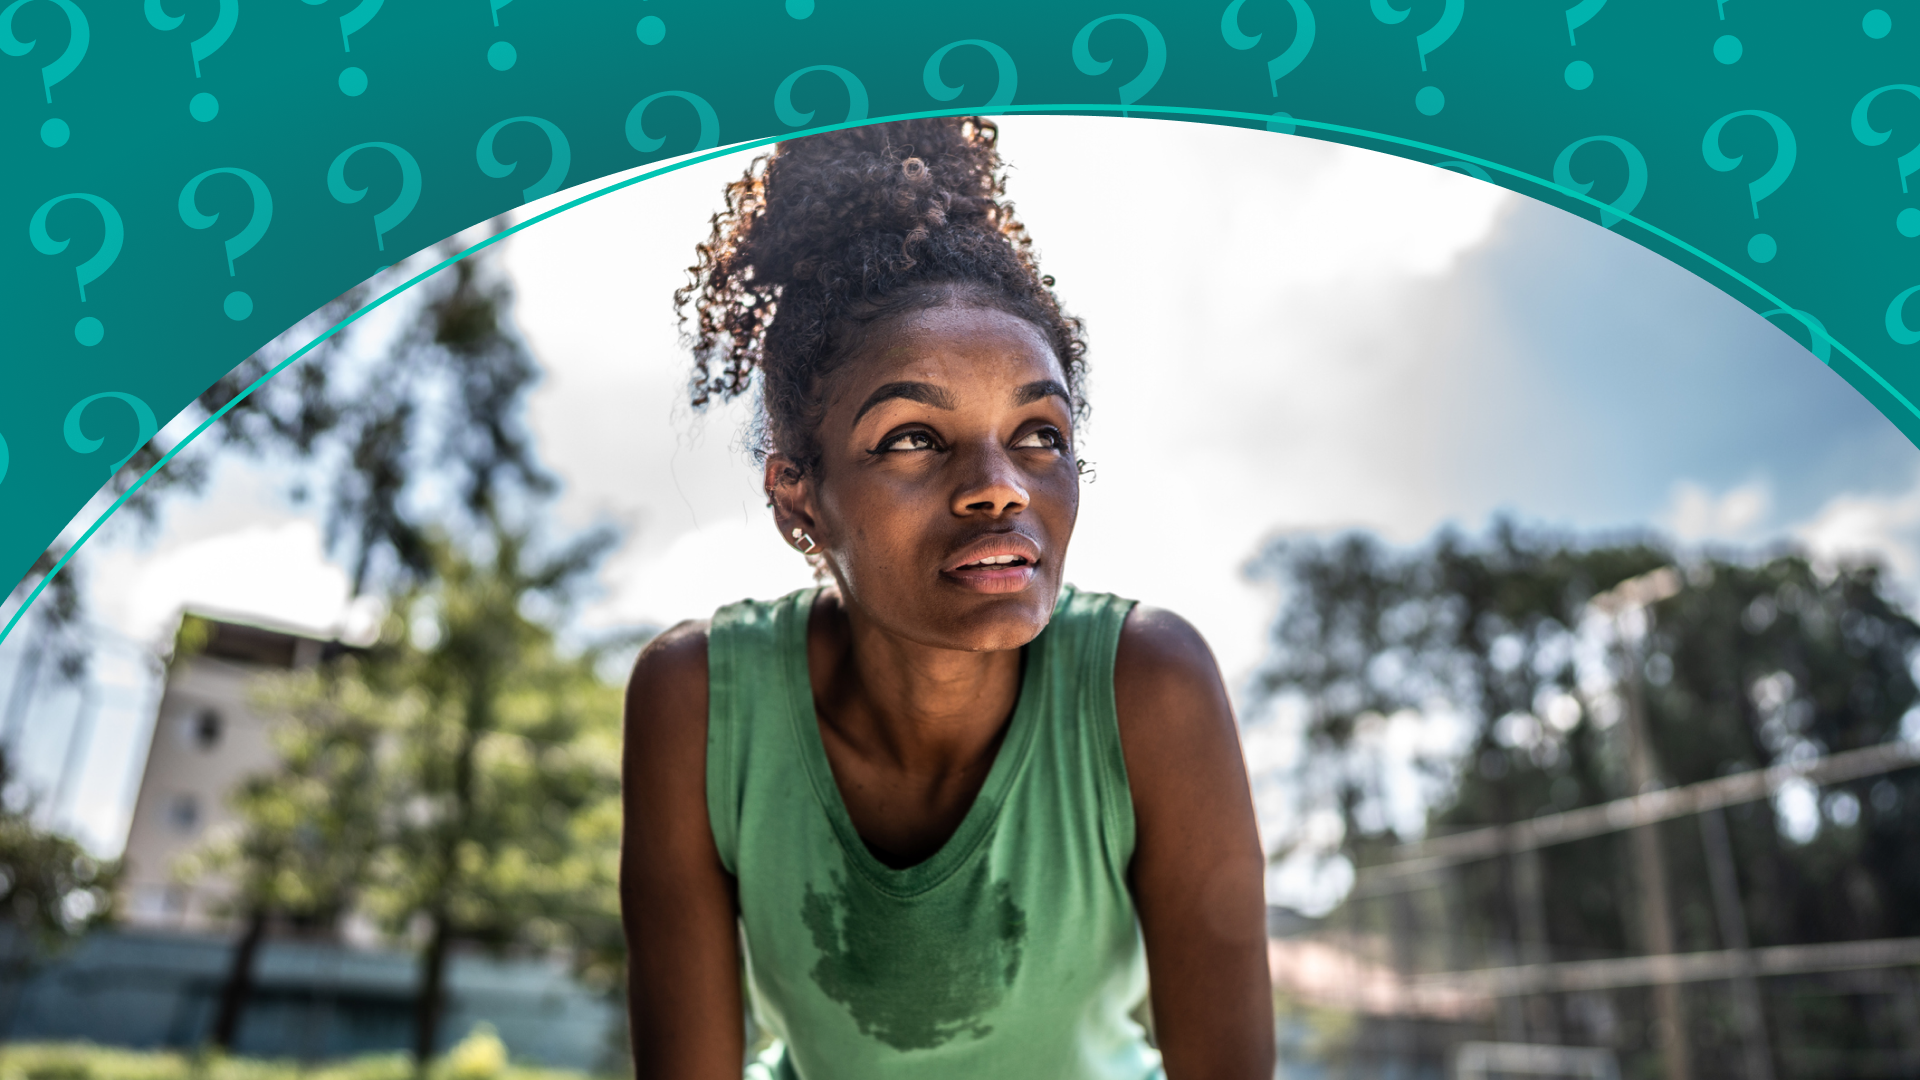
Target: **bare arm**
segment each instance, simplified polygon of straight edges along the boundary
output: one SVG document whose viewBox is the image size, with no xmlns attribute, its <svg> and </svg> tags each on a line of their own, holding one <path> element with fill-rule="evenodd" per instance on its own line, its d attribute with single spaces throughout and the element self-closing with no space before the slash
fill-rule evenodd
<svg viewBox="0 0 1920 1080">
<path fill-rule="evenodd" d="M 1115 678 L 1119 726 L 1136 818 L 1136 848 L 1129 871 L 1148 956 L 1155 1031 L 1169 1080 L 1264 1080 L 1274 1074 L 1275 1049 L 1270 977 L 1267 965 L 1264 888 L 1265 859 L 1259 841 L 1245 766 L 1231 709 L 1212 654 L 1195 628 L 1170 612 L 1137 606 L 1125 622 L 1117 654 Z"/>
<path fill-rule="evenodd" d="M 708 682 L 706 623 L 682 623 L 651 642 L 636 662 L 626 695 L 623 767 L 623 823 L 620 878 L 622 920 L 628 949 L 629 1009 L 636 1080 L 740 1080 L 744 1038 L 734 884 L 720 862 L 708 822 L 705 795 Z"/>
</svg>

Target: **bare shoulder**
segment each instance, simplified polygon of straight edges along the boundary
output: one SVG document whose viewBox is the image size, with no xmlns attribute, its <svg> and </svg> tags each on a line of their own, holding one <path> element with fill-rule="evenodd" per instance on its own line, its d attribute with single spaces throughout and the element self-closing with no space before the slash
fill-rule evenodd
<svg viewBox="0 0 1920 1080">
<path fill-rule="evenodd" d="M 1221 790 L 1244 789 L 1246 783 L 1238 730 L 1218 666 L 1202 634 L 1186 620 L 1167 610 L 1137 604 L 1123 624 L 1115 660 L 1116 719 L 1137 820 L 1144 827 L 1208 812 L 1211 798 Z"/>
<path fill-rule="evenodd" d="M 1169 610 L 1136 604 L 1123 625 L 1116 654 L 1114 680 L 1122 740 L 1131 768 L 1137 745 L 1152 755 L 1161 744 L 1183 744 L 1198 736 L 1224 734 L 1238 742 L 1230 705 L 1215 658 L 1202 635 L 1190 622 Z"/>
<path fill-rule="evenodd" d="M 708 689 L 708 620 L 685 620 L 655 637 L 640 651 L 628 681 L 625 704 L 625 732 L 629 761 L 636 755 L 677 757 L 692 749 L 704 750 Z"/>
<path fill-rule="evenodd" d="M 694 678 L 706 676 L 708 635 L 710 619 L 684 620 L 653 637 L 637 656 L 629 683 L 629 694 L 638 686 L 656 690 Z"/>
<path fill-rule="evenodd" d="M 1114 669 L 1117 715 L 1136 824 L 1136 841 L 1128 874 L 1141 922 L 1152 984 L 1155 1030 L 1169 1076 L 1260 1077 L 1273 1075 L 1272 1004 L 1264 935 L 1263 856 L 1232 708 L 1211 650 L 1192 624 L 1168 611 L 1136 605 L 1123 626 Z"/>
<path fill-rule="evenodd" d="M 1129 613 L 1122 627 L 1116 660 L 1116 689 L 1126 680 L 1126 690 L 1149 691 L 1156 685 L 1171 681 L 1187 683 L 1219 681 L 1218 667 L 1204 638 L 1193 625 L 1173 611 L 1138 603 Z"/>
<path fill-rule="evenodd" d="M 626 693 L 620 891 L 627 955 L 629 1020 L 637 1077 L 738 1077 L 744 1050 L 734 884 L 721 863 L 704 803 L 708 688 L 708 624 L 704 621 L 682 622 L 649 642 L 635 662 Z"/>
</svg>

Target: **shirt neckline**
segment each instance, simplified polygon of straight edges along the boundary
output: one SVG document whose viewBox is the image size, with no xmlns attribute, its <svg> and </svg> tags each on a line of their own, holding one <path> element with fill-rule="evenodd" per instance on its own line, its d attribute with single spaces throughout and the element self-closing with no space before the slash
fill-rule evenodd
<svg viewBox="0 0 1920 1080">
<path fill-rule="evenodd" d="M 816 797 L 849 864 L 884 892 L 905 898 L 936 887 L 969 859 L 993 826 L 1006 795 L 1030 748 L 1041 696 L 1040 684 L 1047 638 L 1045 630 L 1026 646 L 1020 688 L 1012 717 L 987 776 L 962 821 L 936 852 L 912 866 L 897 869 L 886 865 L 871 852 L 853 824 L 827 758 L 811 690 L 806 634 L 812 608 L 825 585 L 797 591 L 782 626 L 780 650 L 794 736 Z"/>
</svg>

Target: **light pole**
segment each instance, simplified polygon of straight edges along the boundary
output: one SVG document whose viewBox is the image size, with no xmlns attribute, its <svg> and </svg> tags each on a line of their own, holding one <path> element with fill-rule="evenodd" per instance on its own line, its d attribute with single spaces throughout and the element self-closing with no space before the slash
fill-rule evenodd
<svg viewBox="0 0 1920 1080">
<path fill-rule="evenodd" d="M 1646 726 L 1639 649 L 1629 647 L 1625 616 L 1638 610 L 1643 616 L 1642 638 L 1652 631 L 1652 604 L 1677 594 L 1681 587 L 1679 575 L 1673 567 L 1663 567 L 1622 582 L 1590 601 L 1592 608 L 1611 619 L 1624 709 L 1629 779 L 1636 795 L 1661 786 Z M 1650 955 L 1663 956 L 1675 953 L 1669 886 L 1657 824 L 1640 824 L 1631 831 L 1632 853 L 1639 885 L 1640 913 Z M 1666 1080 L 1691 1080 L 1690 1058 L 1680 986 L 1670 978 L 1662 978 L 1652 985 L 1656 1035 Z"/>
</svg>

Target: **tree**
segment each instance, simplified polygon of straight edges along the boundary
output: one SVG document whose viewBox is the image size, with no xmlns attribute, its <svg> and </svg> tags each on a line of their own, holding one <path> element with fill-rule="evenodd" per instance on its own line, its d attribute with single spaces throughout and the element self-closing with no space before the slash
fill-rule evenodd
<svg viewBox="0 0 1920 1080">
<path fill-rule="evenodd" d="M 121 871 L 120 861 L 96 861 L 75 840 L 34 827 L 30 805 L 17 809 L 0 806 L 0 1038 L 7 1032 L 20 988 L 39 960 L 72 945 L 89 931 L 112 918 L 114 893 Z M 5 787 L 7 764 L 0 752 L 0 789 Z"/>
<path fill-rule="evenodd" d="M 425 536 L 428 575 L 394 599 L 379 642 L 330 669 L 284 677 L 268 698 L 285 716 L 282 767 L 248 784 L 237 804 L 246 826 L 230 849 L 254 910 L 299 911 L 321 920 L 353 906 L 375 917 L 389 934 L 422 936 L 414 1056 L 423 1068 L 438 1044 L 448 955 L 457 943 L 570 951 L 583 971 L 612 986 L 617 920 L 620 689 L 598 678 L 596 649 L 563 656 L 551 625 L 528 615 L 543 606 L 558 615 L 572 589 L 612 541 L 608 533 L 589 534 L 544 560 L 530 557 L 528 536 L 495 525 L 477 558 L 443 536 Z"/>
<path fill-rule="evenodd" d="M 194 410 L 203 417 L 232 406 L 208 433 L 219 448 L 291 459 L 290 492 L 300 501 L 324 491 L 328 545 L 349 563 L 352 595 L 406 591 L 435 573 L 433 530 L 484 532 L 503 514 L 530 516 L 535 504 L 554 490 L 554 481 L 537 463 L 530 437 L 520 422 L 525 393 L 538 377 L 538 364 L 511 320 L 512 285 L 498 261 L 498 242 L 419 283 L 403 299 L 413 314 L 385 350 L 356 371 L 338 371 L 345 327 L 281 375 L 241 395 L 294 349 L 361 310 L 378 292 L 415 271 L 403 265 L 354 288 L 283 334 L 199 396 Z M 213 1035 L 218 1044 L 230 1042 L 251 984 L 252 959 L 274 912 L 301 919 L 321 916 L 278 892 L 267 849 L 286 850 L 285 837 L 251 833 L 244 843 L 268 845 L 246 862 L 237 914 L 242 927 Z M 125 508 L 149 523 L 170 492 L 199 490 L 207 476 L 205 451 L 195 459 L 177 459 L 134 494 Z M 109 483 L 110 493 L 124 492 L 166 451 L 156 442 L 140 450 Z M 78 605 L 71 578 L 55 578 L 63 614 Z M 439 245 L 429 258 L 445 259 L 461 250 L 457 236 Z M 487 223 L 489 237 L 507 227 L 504 216 Z M 50 551 L 41 561 L 51 568 L 57 557 Z"/>
<path fill-rule="evenodd" d="M 422 700 L 399 739 L 394 795 L 406 809 L 383 855 L 370 905 L 394 932 L 420 918 L 427 934 L 416 1015 L 415 1058 L 423 1064 L 434 1052 L 444 1003 L 444 975 L 449 946 L 462 939 L 492 946 L 570 944 L 567 920 L 585 898 L 613 892 L 617 847 L 598 850 L 581 846 L 579 816 L 617 796 L 619 692 L 598 680 L 591 657 L 565 661 L 555 650 L 552 631 L 523 614 L 531 598 L 558 598 L 605 551 L 605 537 L 590 537 L 548 561 L 527 566 L 524 537 L 496 529 L 489 562 L 471 562 L 446 545 L 435 545 L 438 574 L 424 593 L 401 606 L 412 612 L 428 601 L 438 637 L 412 654 L 387 687 Z"/>
<path fill-rule="evenodd" d="M 1367 534 L 1351 534 L 1330 543 L 1278 541 L 1265 548 L 1248 567 L 1251 578 L 1280 582 L 1287 595 L 1272 631 L 1270 655 L 1256 675 L 1256 699 L 1292 696 L 1307 705 L 1306 744 L 1312 765 L 1301 770 L 1318 795 L 1343 808 L 1350 844 L 1365 851 L 1394 841 L 1377 778 L 1362 762 L 1345 760 L 1356 731 L 1368 720 L 1402 712 L 1451 713 L 1468 728 L 1467 762 L 1478 762 L 1490 751 L 1501 752 L 1495 723 L 1505 716 L 1547 710 L 1546 696 L 1577 690 L 1574 647 L 1589 599 L 1614 585 L 1672 560 L 1666 549 L 1644 540 L 1586 547 L 1555 538 L 1530 536 L 1504 520 L 1478 545 L 1448 530 L 1415 552 L 1397 553 Z M 1474 800 L 1472 812 L 1491 824 L 1530 814 L 1548 797 L 1534 776 L 1512 780 L 1487 793 L 1461 792 L 1455 797 Z M 1455 761 L 1427 760 L 1428 770 L 1449 782 Z"/>
<path fill-rule="evenodd" d="M 272 734 L 279 765 L 273 773 L 249 778 L 231 796 L 242 826 L 231 834 L 214 837 L 181 868 L 185 876 L 224 875 L 233 880 L 234 894 L 225 905 L 243 926 L 219 1001 L 209 1041 L 220 1049 L 232 1049 L 252 986 L 253 964 L 271 918 L 278 916 L 298 925 L 329 931 L 357 902 L 382 836 L 385 795 L 375 753 L 382 733 L 405 724 L 360 677 L 361 657 L 349 654 L 267 684 L 258 696 L 261 711 L 281 717 Z"/>
<path fill-rule="evenodd" d="M 1369 536 L 1269 545 L 1250 569 L 1287 590 L 1257 692 L 1299 702 L 1308 720 L 1299 782 L 1344 820 L 1343 854 L 1358 866 L 1378 863 L 1398 840 L 1368 735 L 1396 713 L 1462 729 L 1452 751 L 1428 758 L 1427 832 L 1506 824 L 1636 793 L 1628 690 L 1642 691 L 1644 771 L 1654 783 L 1671 786 L 1890 741 L 1920 697 L 1911 668 L 1920 629 L 1890 598 L 1877 568 L 1851 565 L 1823 572 L 1794 551 L 1686 557 L 1651 539 L 1592 540 L 1527 533 L 1504 521 L 1477 542 L 1449 532 L 1412 551 L 1393 552 Z M 1604 836 L 1460 867 L 1447 923 L 1452 951 L 1426 960 L 1452 969 L 1652 951 L 1644 850 L 1656 852 L 1678 952 L 1727 947 L 1702 859 L 1703 825 L 1684 820 L 1645 828 L 1650 847 L 1634 854 L 1641 834 Z M 1740 873 L 1740 914 L 1756 946 L 1913 935 L 1920 920 L 1920 873 L 1910 855 L 1920 838 L 1920 776 L 1909 770 L 1829 787 L 1810 825 L 1787 822 L 1767 800 L 1728 809 L 1725 825 Z M 1673 594 L 1653 602 L 1623 651 L 1610 647 L 1620 634 L 1589 603 L 1619 582 L 1674 566 Z M 1826 1022 L 1801 1036 L 1813 1047 L 1871 1046 L 1876 1022 L 1868 1005 L 1830 1002 Z M 1501 1018 L 1510 1035 L 1555 1040 L 1580 1021 L 1544 996 Z M 1733 1022 L 1711 1011 L 1689 1019 L 1676 1044 L 1704 1049 L 1728 1038 Z M 1644 1024 L 1675 1007 L 1627 1017 Z"/>
</svg>

